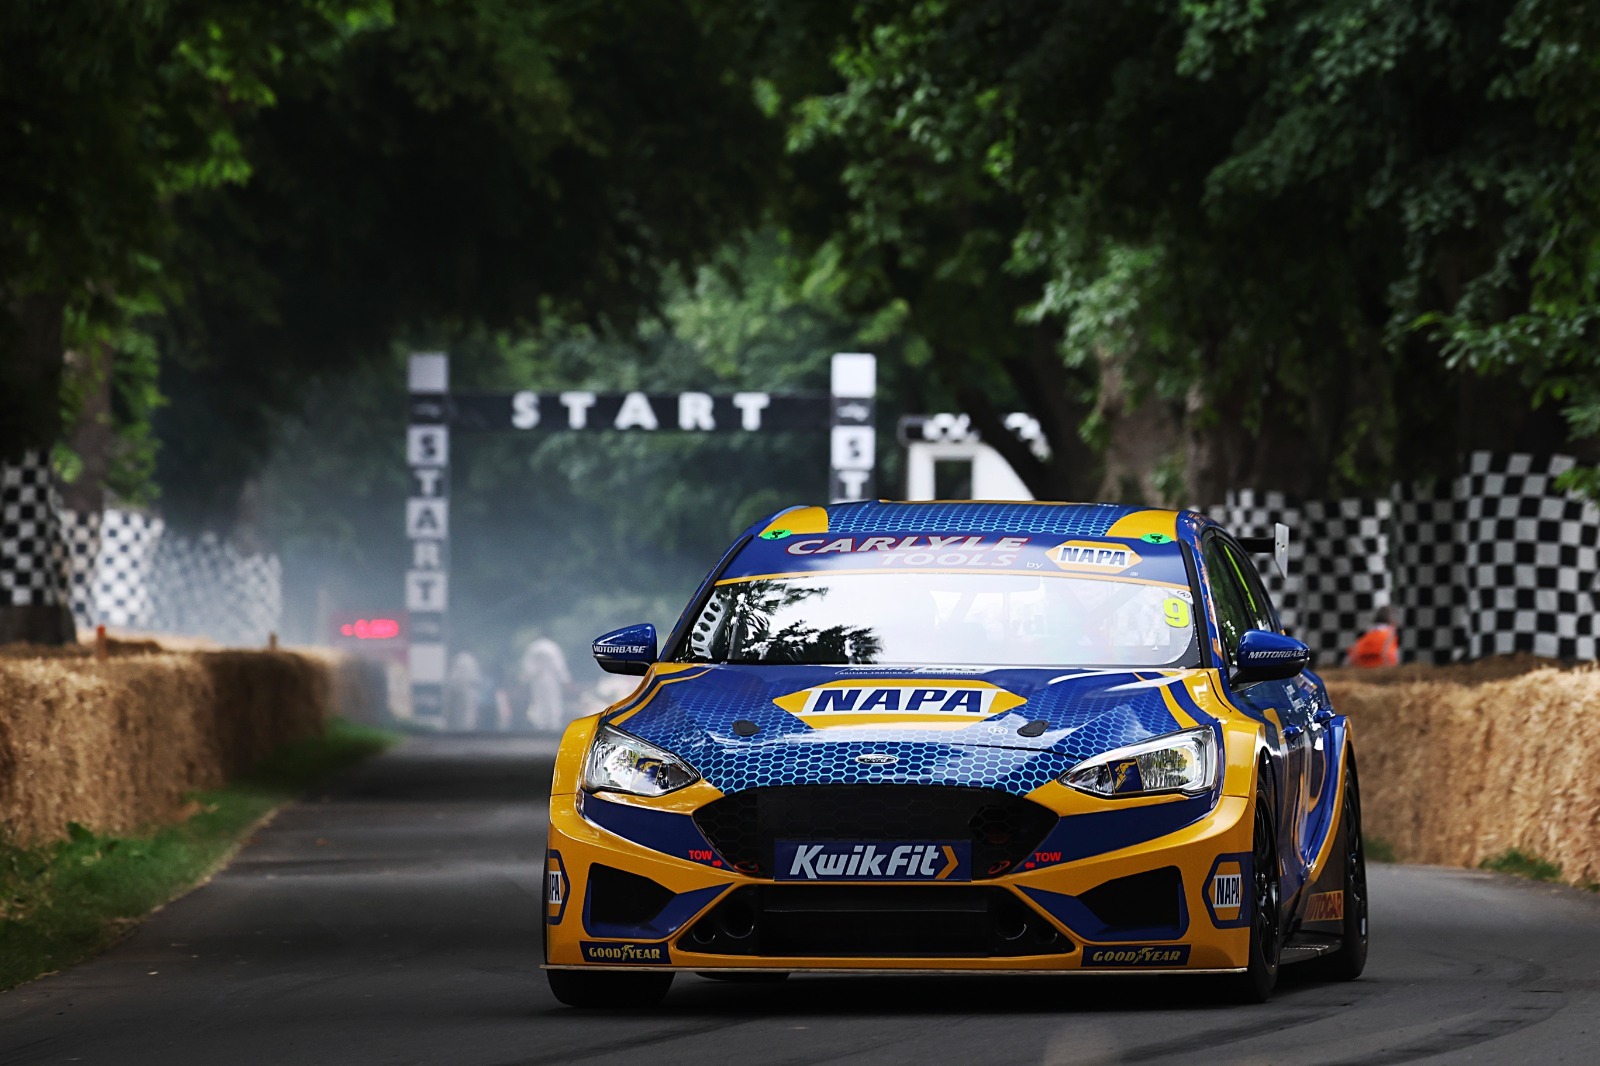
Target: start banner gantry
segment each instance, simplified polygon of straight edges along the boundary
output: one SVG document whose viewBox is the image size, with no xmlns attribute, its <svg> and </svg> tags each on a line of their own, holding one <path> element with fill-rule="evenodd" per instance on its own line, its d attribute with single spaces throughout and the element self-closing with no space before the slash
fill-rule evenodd
<svg viewBox="0 0 1600 1066">
<path fill-rule="evenodd" d="M 447 353 L 413 353 L 408 368 L 410 411 L 406 448 L 411 481 L 404 522 L 412 553 L 404 584 L 410 639 L 408 658 L 415 718 L 443 726 L 448 665 L 450 444 L 452 430 L 522 432 L 586 431 L 747 433 L 829 429 L 829 499 L 834 502 L 869 498 L 875 490 L 875 430 L 876 356 L 863 353 L 837 353 L 831 358 L 830 393 L 589 391 L 452 392 Z"/>
</svg>

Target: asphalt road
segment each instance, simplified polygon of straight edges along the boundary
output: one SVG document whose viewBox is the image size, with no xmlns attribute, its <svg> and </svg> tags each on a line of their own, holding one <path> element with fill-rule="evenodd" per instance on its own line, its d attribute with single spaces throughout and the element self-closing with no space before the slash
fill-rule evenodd
<svg viewBox="0 0 1600 1066">
<path fill-rule="evenodd" d="M 1373 943 L 1366 977 L 1340 986 L 1288 981 L 1268 1005 L 1244 1008 L 1210 1002 L 1194 982 L 1173 978 L 797 978 L 778 986 L 737 986 L 682 976 L 661 1009 L 629 1013 L 583 1013 L 555 1004 L 538 969 L 543 804 L 552 748 L 536 741 L 418 740 L 357 769 L 263 828 L 224 874 L 158 914 L 118 947 L 93 962 L 0 996 L 0 1063 L 177 1064 L 520 1064 L 618 1061 L 636 1063 L 1005 1063 L 1186 1062 L 1221 1063 L 1600 1062 L 1600 897 L 1473 872 L 1386 865 L 1371 871 Z"/>
</svg>

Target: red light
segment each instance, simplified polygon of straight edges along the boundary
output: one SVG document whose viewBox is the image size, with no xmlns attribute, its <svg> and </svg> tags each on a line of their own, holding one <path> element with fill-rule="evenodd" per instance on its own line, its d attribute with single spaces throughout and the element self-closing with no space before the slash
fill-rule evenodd
<svg viewBox="0 0 1600 1066">
<path fill-rule="evenodd" d="M 359 619 L 353 623 L 346 623 L 340 627 L 341 634 L 363 640 L 384 640 L 396 638 L 400 632 L 399 622 L 394 619 L 379 618 L 375 619 Z"/>
</svg>

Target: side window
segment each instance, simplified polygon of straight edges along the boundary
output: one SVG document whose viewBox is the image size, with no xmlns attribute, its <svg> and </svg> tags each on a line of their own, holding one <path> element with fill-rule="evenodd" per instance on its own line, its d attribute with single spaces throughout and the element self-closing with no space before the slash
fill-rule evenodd
<svg viewBox="0 0 1600 1066">
<path fill-rule="evenodd" d="M 1227 556 L 1222 542 L 1214 537 L 1206 541 L 1203 551 L 1206 572 L 1217 613 L 1218 622 L 1228 662 L 1235 663 L 1239 641 L 1245 631 L 1255 627 L 1231 560 Z"/>
<path fill-rule="evenodd" d="M 1251 627 L 1271 632 L 1279 632 L 1279 627 L 1276 614 L 1257 570 L 1248 556 L 1243 554 L 1232 545 L 1219 542 L 1226 552 L 1234 573 L 1240 582 L 1252 623 Z"/>
</svg>

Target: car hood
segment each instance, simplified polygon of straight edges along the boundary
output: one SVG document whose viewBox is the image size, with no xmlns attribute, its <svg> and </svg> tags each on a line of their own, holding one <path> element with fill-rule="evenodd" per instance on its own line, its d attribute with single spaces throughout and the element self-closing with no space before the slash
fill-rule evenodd
<svg viewBox="0 0 1600 1066">
<path fill-rule="evenodd" d="M 1012 669 L 976 670 L 669 665 L 655 669 L 636 694 L 605 716 L 605 722 L 674 752 L 692 764 L 708 782 L 724 792 L 782 784 L 897 782 L 995 787 L 1021 794 L 1046 783 L 1085 758 L 1206 720 L 1182 683 L 1201 671 L 1139 671 Z"/>
</svg>

